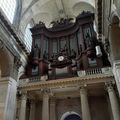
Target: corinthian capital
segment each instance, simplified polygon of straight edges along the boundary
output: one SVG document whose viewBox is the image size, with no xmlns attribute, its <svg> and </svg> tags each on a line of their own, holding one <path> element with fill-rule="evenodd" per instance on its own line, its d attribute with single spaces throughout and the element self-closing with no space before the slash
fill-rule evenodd
<svg viewBox="0 0 120 120">
<path fill-rule="evenodd" d="M 108 92 L 110 92 L 114 90 L 113 85 L 114 87 L 114 83 L 111 81 L 110 82 L 106 82 L 105 85 Z"/>
</svg>

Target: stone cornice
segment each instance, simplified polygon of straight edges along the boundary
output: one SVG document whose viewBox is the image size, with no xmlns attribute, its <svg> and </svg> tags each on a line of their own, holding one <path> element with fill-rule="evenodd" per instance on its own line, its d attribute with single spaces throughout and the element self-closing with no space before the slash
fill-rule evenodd
<svg viewBox="0 0 120 120">
<path fill-rule="evenodd" d="M 11 24 L 7 19 L 8 18 L 4 18 L 6 17 L 4 16 L 2 11 L 0 11 L 0 20 L 1 20 L 4 27 L 9 33 L 9 34 L 13 36 L 14 39 L 19 46 L 19 48 L 23 51 L 21 52 L 25 51 L 24 52 L 27 56 L 29 54 L 24 43 L 23 44 L 23 40 L 21 39 L 24 39 L 20 37 L 15 30 Z"/>
<path fill-rule="evenodd" d="M 50 89 L 60 87 L 65 87 L 69 86 L 67 87 L 74 86 L 78 86 L 78 85 L 80 86 L 84 84 L 90 84 L 103 83 L 114 80 L 112 73 L 111 75 L 100 74 L 98 75 L 93 75 L 81 77 L 75 77 L 63 79 L 51 80 L 47 81 L 31 82 L 24 84 L 20 85 L 19 88 L 21 90 L 25 91 L 38 90 L 48 88 Z"/>
</svg>

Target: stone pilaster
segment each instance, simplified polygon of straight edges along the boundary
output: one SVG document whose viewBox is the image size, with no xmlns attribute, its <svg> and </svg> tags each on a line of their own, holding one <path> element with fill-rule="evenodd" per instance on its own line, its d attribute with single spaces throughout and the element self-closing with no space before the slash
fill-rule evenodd
<svg viewBox="0 0 120 120">
<path fill-rule="evenodd" d="M 43 90 L 43 98 L 42 111 L 42 120 L 49 120 L 49 90 L 45 90 L 47 89 Z"/>
<path fill-rule="evenodd" d="M 14 81 L 14 79 L 10 77 L 8 82 L 8 86 L 4 92 L 4 89 L 2 89 L 2 94 L 6 94 L 5 100 L 4 99 L 5 105 L 4 116 L 4 120 L 15 120 L 16 116 L 16 99 L 17 87 L 17 83 L 15 79 Z M 5 92 L 6 90 L 6 93 Z"/>
<path fill-rule="evenodd" d="M 35 107 L 36 103 L 35 105 L 35 100 L 31 100 L 30 107 L 30 113 L 29 120 L 35 120 L 35 111 L 36 105 Z"/>
<path fill-rule="evenodd" d="M 91 120 L 90 111 L 88 101 L 86 88 L 85 87 L 81 87 L 80 90 L 81 106 L 82 112 L 82 119 L 85 120 Z"/>
<path fill-rule="evenodd" d="M 20 113 L 19 120 L 26 120 L 26 104 L 27 100 L 27 96 L 24 92 L 24 94 L 22 94 L 21 101 Z"/>
<path fill-rule="evenodd" d="M 50 100 L 50 120 L 56 120 L 56 102 L 55 97 L 52 97 Z"/>
<path fill-rule="evenodd" d="M 113 117 L 114 120 L 120 120 L 120 111 L 118 102 L 115 92 L 113 88 L 112 83 L 106 83 L 106 85 L 108 93 L 111 106 Z"/>
</svg>

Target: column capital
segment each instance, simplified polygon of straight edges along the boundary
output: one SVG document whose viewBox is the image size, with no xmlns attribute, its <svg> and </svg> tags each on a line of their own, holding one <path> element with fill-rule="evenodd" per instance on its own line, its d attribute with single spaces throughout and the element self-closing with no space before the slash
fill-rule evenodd
<svg viewBox="0 0 120 120">
<path fill-rule="evenodd" d="M 50 93 L 50 89 L 46 88 L 45 89 L 41 89 L 41 92 L 45 94 L 48 93 L 46 94 Z"/>
<path fill-rule="evenodd" d="M 21 96 L 21 100 L 26 100 L 27 98 L 27 93 L 22 93 Z"/>
<path fill-rule="evenodd" d="M 55 96 L 54 96 L 50 98 L 50 102 L 51 104 L 55 104 L 56 100 Z"/>
<path fill-rule="evenodd" d="M 42 89 L 41 91 L 44 97 L 49 97 L 51 93 L 51 90 L 49 89 Z"/>
<path fill-rule="evenodd" d="M 87 94 L 87 85 L 86 84 L 82 86 L 80 86 L 79 91 L 80 89 L 80 94 Z"/>
<path fill-rule="evenodd" d="M 114 83 L 111 81 L 109 82 L 107 82 L 105 83 L 106 89 L 109 93 L 110 92 L 114 90 L 113 85 L 114 87 Z"/>
<path fill-rule="evenodd" d="M 30 99 L 30 104 L 34 104 L 35 103 L 35 99 Z"/>
</svg>

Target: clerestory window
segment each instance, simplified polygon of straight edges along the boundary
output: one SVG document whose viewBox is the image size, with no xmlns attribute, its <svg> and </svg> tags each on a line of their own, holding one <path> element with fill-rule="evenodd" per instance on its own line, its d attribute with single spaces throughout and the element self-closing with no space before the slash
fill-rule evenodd
<svg viewBox="0 0 120 120">
<path fill-rule="evenodd" d="M 13 23 L 14 15 L 15 15 L 16 5 L 16 0 L 0 0 L 0 7 L 7 17 L 11 23 Z"/>
<path fill-rule="evenodd" d="M 32 34 L 30 30 L 31 27 L 29 23 L 26 28 L 25 33 L 24 39 L 25 41 L 24 42 L 29 52 L 30 50 L 31 52 L 32 40 Z"/>
</svg>

